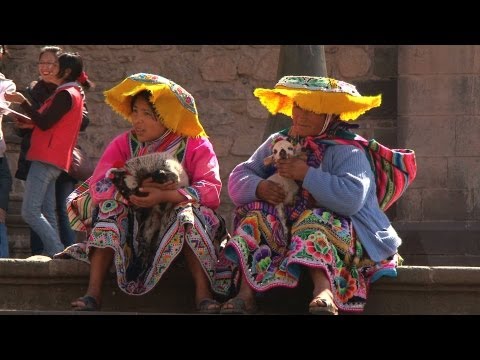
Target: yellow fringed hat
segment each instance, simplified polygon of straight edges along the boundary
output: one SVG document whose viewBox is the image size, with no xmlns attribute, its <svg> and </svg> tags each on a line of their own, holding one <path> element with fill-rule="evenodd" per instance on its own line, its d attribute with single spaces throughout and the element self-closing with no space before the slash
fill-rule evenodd
<svg viewBox="0 0 480 360">
<path fill-rule="evenodd" d="M 192 137 L 208 137 L 198 118 L 198 114 L 193 96 L 180 86 L 174 82 L 158 75 L 143 73 L 138 73 L 130 76 L 120 83 L 111 89 L 104 92 L 106 103 L 111 106 L 114 110 L 130 122 L 131 122 L 131 98 L 136 94 L 144 90 L 148 90 L 151 94 L 151 100 L 157 112 L 163 119 L 164 126 L 176 133 L 180 135 Z"/>
<path fill-rule="evenodd" d="M 381 95 L 373 96 L 361 96 L 354 85 L 341 81 L 330 78 L 323 77 L 301 76 L 284 76 L 278 82 L 273 89 L 256 88 L 253 94 L 258 97 L 262 105 L 266 107 L 273 115 L 281 113 L 291 117 L 294 102 L 301 108 L 320 114 L 324 113 L 329 114 L 336 114 L 340 115 L 340 119 L 345 121 L 358 119 L 356 118 L 372 108 L 380 106 L 381 102 Z"/>
</svg>

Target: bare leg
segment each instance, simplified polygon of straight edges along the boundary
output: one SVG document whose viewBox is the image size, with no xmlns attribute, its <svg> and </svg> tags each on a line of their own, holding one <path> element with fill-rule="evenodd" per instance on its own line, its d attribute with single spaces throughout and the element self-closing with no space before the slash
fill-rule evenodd
<svg viewBox="0 0 480 360">
<path fill-rule="evenodd" d="M 183 248 L 183 253 L 185 257 L 188 267 L 192 275 L 194 281 L 195 287 L 195 303 L 197 307 L 202 300 L 209 299 L 213 299 L 212 292 L 210 288 L 210 284 L 208 278 L 203 269 L 199 261 L 188 244 L 185 244 Z M 206 307 L 211 310 L 215 309 L 219 309 L 219 303 L 213 302 Z"/>
<path fill-rule="evenodd" d="M 336 310 L 333 300 L 333 294 L 330 288 L 330 283 L 327 276 L 322 269 L 313 268 L 309 268 L 310 275 L 313 282 L 314 287 L 313 292 L 313 298 L 309 305 L 310 306 L 327 306 L 322 302 L 318 299 L 325 299 L 328 303 L 333 304 L 333 306 Z"/>
<path fill-rule="evenodd" d="M 103 285 L 105 279 L 109 269 L 112 263 L 114 255 L 113 249 L 109 248 L 92 248 L 90 251 L 90 272 L 89 283 L 86 294 L 95 298 L 99 306 L 101 302 L 101 296 Z M 82 301 L 76 300 L 71 303 L 72 307 L 76 308 L 80 308 L 85 307 L 86 304 Z"/>
</svg>

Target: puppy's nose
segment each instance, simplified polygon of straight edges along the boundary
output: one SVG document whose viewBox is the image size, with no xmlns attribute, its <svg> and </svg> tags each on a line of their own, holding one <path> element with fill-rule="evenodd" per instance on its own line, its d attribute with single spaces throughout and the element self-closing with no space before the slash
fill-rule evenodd
<svg viewBox="0 0 480 360">
<path fill-rule="evenodd" d="M 287 153 L 285 149 L 281 149 L 279 153 L 280 160 L 281 159 L 287 159 Z"/>
</svg>

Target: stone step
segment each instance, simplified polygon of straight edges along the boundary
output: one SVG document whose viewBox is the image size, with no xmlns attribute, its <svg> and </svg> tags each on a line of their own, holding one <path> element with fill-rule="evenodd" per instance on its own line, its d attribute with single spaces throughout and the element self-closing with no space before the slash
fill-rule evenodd
<svg viewBox="0 0 480 360">
<path fill-rule="evenodd" d="M 452 267 L 400 266 L 397 279 L 383 278 L 372 285 L 368 302 L 364 314 L 480 314 L 480 267 Z M 88 282 L 89 265 L 75 260 L 52 260 L 42 257 L 34 257 L 30 259 L 0 259 L 0 310 L 5 311 L 13 310 L 26 312 L 47 311 L 70 313 L 70 301 L 85 293 Z M 109 277 L 104 288 L 102 312 L 144 314 L 194 314 L 194 300 L 193 283 L 187 270 L 181 263 L 176 263 L 151 292 L 142 296 L 129 296 L 119 290 L 113 272 Z M 257 298 L 261 314 L 305 314 L 311 291 L 309 281 L 303 281 L 297 289 L 275 289 Z"/>
<path fill-rule="evenodd" d="M 32 256 L 30 245 L 30 229 L 19 214 L 13 213 L 15 214 L 9 214 L 7 218 L 7 228 L 9 240 L 9 250 L 11 258 L 15 258 L 24 259 Z M 77 241 L 80 242 L 85 239 L 85 234 L 82 232 L 77 232 Z"/>
</svg>

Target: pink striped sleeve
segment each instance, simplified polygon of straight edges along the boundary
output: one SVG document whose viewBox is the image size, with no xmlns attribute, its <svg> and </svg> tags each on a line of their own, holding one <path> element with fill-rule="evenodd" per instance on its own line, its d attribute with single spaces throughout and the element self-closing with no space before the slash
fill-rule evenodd
<svg viewBox="0 0 480 360">
<path fill-rule="evenodd" d="M 220 206 L 220 194 L 222 186 L 219 171 L 219 166 L 217 158 L 212 145 L 207 138 L 189 138 L 187 144 L 184 165 L 190 180 L 190 187 L 178 190 L 184 195 L 191 200 L 193 199 L 199 202 L 203 205 L 215 210 Z"/>
</svg>

